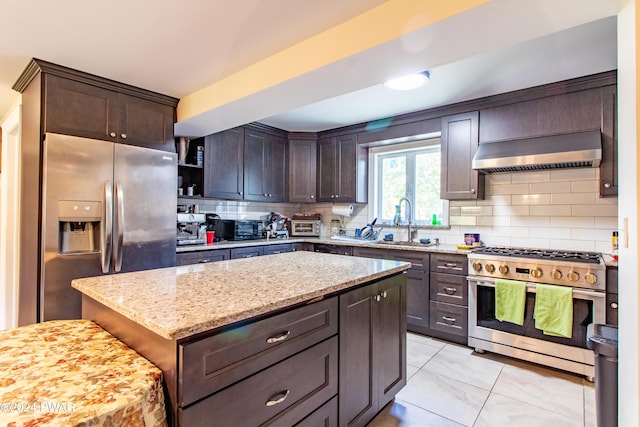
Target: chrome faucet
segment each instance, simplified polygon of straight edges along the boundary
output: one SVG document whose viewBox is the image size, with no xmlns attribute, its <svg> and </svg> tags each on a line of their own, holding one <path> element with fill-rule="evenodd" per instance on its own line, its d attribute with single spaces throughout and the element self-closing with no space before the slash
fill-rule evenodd
<svg viewBox="0 0 640 427">
<path fill-rule="evenodd" d="M 406 201 L 407 207 L 408 207 L 407 216 L 408 223 L 407 227 L 408 235 L 408 242 L 412 242 L 414 237 L 417 232 L 417 226 L 412 226 L 412 205 L 410 201 L 410 200 L 405 197 L 404 197 L 399 200 L 398 205 L 400 208 L 402 201 Z"/>
</svg>

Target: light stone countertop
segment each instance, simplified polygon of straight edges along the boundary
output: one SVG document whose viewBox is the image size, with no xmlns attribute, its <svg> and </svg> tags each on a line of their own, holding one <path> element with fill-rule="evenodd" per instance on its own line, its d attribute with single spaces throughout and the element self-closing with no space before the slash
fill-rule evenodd
<svg viewBox="0 0 640 427">
<path fill-rule="evenodd" d="M 318 298 L 410 269 L 411 263 L 310 252 L 298 251 L 255 258 L 231 260 L 72 280 L 72 286 L 87 296 L 165 338 L 177 340 Z"/>
<path fill-rule="evenodd" d="M 397 241 L 392 244 L 386 243 L 371 242 L 367 241 L 354 239 L 346 240 L 340 240 L 323 237 L 318 237 L 314 238 L 308 237 L 303 238 L 297 237 L 292 237 L 288 239 L 265 239 L 238 241 L 223 241 L 214 243 L 210 245 L 186 245 L 177 247 L 176 253 L 192 252 L 221 249 L 227 249 L 244 247 L 298 243 L 313 243 L 363 247 L 393 250 L 406 250 L 422 252 L 459 254 L 466 255 L 470 250 L 457 249 L 457 245 L 445 244 L 441 244 L 437 246 L 423 245 L 415 243 L 411 245 L 404 245 L 403 242 Z"/>
</svg>

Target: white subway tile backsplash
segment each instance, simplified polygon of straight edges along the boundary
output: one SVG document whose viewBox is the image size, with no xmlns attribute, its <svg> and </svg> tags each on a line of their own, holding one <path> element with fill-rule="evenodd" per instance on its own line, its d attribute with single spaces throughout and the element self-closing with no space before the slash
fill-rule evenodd
<svg viewBox="0 0 640 427">
<path fill-rule="evenodd" d="M 531 228 L 531 235 L 538 238 L 559 239 L 570 239 L 572 236 L 572 230 L 569 228 L 555 228 L 539 227 Z"/>
<path fill-rule="evenodd" d="M 575 193 L 582 192 L 592 192 L 597 193 L 599 190 L 599 181 L 595 180 L 591 180 L 589 181 L 573 181 L 571 184 L 571 191 Z"/>
<path fill-rule="evenodd" d="M 461 214 L 461 207 L 457 206 L 454 207 L 450 206 L 449 211 L 449 215 L 452 216 L 460 216 Z"/>
<path fill-rule="evenodd" d="M 511 219 L 512 226 L 538 227 L 550 227 L 550 218 L 542 216 L 537 217 L 531 216 L 516 216 Z"/>
<path fill-rule="evenodd" d="M 571 205 L 536 205 L 534 206 L 530 206 L 530 216 L 571 216 L 572 212 Z"/>
<path fill-rule="evenodd" d="M 616 205 L 572 205 L 572 216 L 591 216 L 595 217 L 602 216 L 610 217 L 613 216 L 617 216 L 618 210 Z"/>
<path fill-rule="evenodd" d="M 508 227 L 511 223 L 511 216 L 478 216 L 477 219 L 477 224 L 480 226 L 499 226 Z"/>
<path fill-rule="evenodd" d="M 550 171 L 538 171 L 534 172 L 524 172 L 516 174 L 513 174 L 510 182 L 514 184 L 519 183 L 531 183 L 550 182 Z"/>
<path fill-rule="evenodd" d="M 488 199 L 492 205 L 496 206 L 500 206 L 511 205 L 513 196 L 509 195 L 493 195 Z"/>
<path fill-rule="evenodd" d="M 533 183 L 529 185 L 529 191 L 521 194 L 538 194 L 569 193 L 571 192 L 571 182 L 550 182 L 548 183 Z"/>
<path fill-rule="evenodd" d="M 598 228 L 605 229 L 609 229 L 612 231 L 614 231 L 618 229 L 618 218 L 617 216 L 614 216 L 610 217 L 596 217 L 595 220 L 595 227 Z"/>
<path fill-rule="evenodd" d="M 512 241 L 512 245 L 525 247 L 532 248 L 550 248 L 550 242 L 548 239 L 528 238 L 530 239 L 520 238 L 514 238 L 510 240 Z"/>
<path fill-rule="evenodd" d="M 571 234 L 571 239 L 578 240 L 582 240 L 611 241 L 612 230 L 603 229 L 591 229 L 573 228 Z"/>
<path fill-rule="evenodd" d="M 492 185 L 492 195 L 502 195 L 523 194 L 529 194 L 530 190 L 529 188 L 530 184 L 502 184 L 498 185 Z"/>
<path fill-rule="evenodd" d="M 512 205 L 549 205 L 551 202 L 551 196 L 553 195 L 547 194 L 527 194 L 523 195 L 511 195 Z"/>
<path fill-rule="evenodd" d="M 564 240 L 551 239 L 550 242 L 550 248 L 555 249 L 560 249 L 582 251 L 595 251 L 595 241 Z"/>
<path fill-rule="evenodd" d="M 493 216 L 528 216 L 529 214 L 530 206 L 526 205 L 520 206 L 509 206 L 493 206 Z"/>
<path fill-rule="evenodd" d="M 458 225 L 475 226 L 477 222 L 477 221 L 475 216 L 452 216 L 451 215 L 450 220 L 451 225 Z"/>
<path fill-rule="evenodd" d="M 599 169 L 595 168 L 577 168 L 575 169 L 563 169 L 551 171 L 551 176 L 552 180 L 557 181 L 578 181 L 593 180 L 597 179 Z"/>
<path fill-rule="evenodd" d="M 597 200 L 596 193 L 556 193 L 550 195 L 551 200 L 551 204 L 595 204 Z"/>
<path fill-rule="evenodd" d="M 592 217 L 550 217 L 550 227 L 565 227 L 572 228 L 570 227 L 589 228 L 595 228 L 595 219 Z"/>
<path fill-rule="evenodd" d="M 464 206 L 460 208 L 461 215 L 465 215 L 467 216 L 471 215 L 476 216 L 484 216 L 491 215 L 493 211 L 492 206 Z"/>
<path fill-rule="evenodd" d="M 498 174 L 494 174 L 486 175 L 485 180 L 485 184 L 487 185 L 504 184 L 510 184 L 513 174 L 503 173 L 496 173 Z"/>
<path fill-rule="evenodd" d="M 512 227 L 514 226 L 506 227 L 499 227 L 497 226 L 493 228 L 493 235 L 497 237 L 519 237 L 528 238 L 530 235 L 530 227 Z"/>
</svg>

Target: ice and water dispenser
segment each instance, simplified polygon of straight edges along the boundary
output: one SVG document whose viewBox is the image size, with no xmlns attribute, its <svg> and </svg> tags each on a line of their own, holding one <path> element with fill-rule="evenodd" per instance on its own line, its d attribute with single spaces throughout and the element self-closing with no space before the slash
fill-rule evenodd
<svg viewBox="0 0 640 427">
<path fill-rule="evenodd" d="M 100 201 L 59 201 L 58 212 L 59 235 L 58 242 L 58 253 L 63 254 L 69 254 L 99 252 L 100 248 L 100 225 L 102 218 L 102 206 Z"/>
</svg>

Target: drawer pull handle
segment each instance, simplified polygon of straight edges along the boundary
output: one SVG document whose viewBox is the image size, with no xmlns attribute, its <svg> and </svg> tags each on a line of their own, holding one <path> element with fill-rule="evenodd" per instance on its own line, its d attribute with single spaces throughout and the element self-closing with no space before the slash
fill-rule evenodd
<svg viewBox="0 0 640 427">
<path fill-rule="evenodd" d="M 197 262 L 201 263 L 206 263 L 210 262 L 210 259 L 202 259 Z"/>
<path fill-rule="evenodd" d="M 450 295 L 454 295 L 457 291 L 457 289 L 452 287 L 444 287 L 443 290 L 444 290 L 446 294 Z"/>
<path fill-rule="evenodd" d="M 387 291 L 383 291 L 381 295 L 382 295 L 383 298 L 387 298 Z"/>
<path fill-rule="evenodd" d="M 281 403 L 285 401 L 291 391 L 287 390 L 286 391 L 279 393 L 278 394 L 271 397 L 265 404 L 265 406 L 269 407 L 274 406 Z"/>
<path fill-rule="evenodd" d="M 451 317 L 446 316 L 442 316 L 442 318 L 447 324 L 451 325 L 455 323 L 456 319 Z"/>
<path fill-rule="evenodd" d="M 445 263 L 445 266 L 449 268 L 454 268 L 458 265 L 455 263 Z"/>
<path fill-rule="evenodd" d="M 286 331 L 281 334 L 277 336 L 273 336 L 268 338 L 266 341 L 267 343 L 272 344 L 270 343 L 275 343 L 283 341 L 289 336 L 291 332 L 290 331 Z"/>
</svg>

